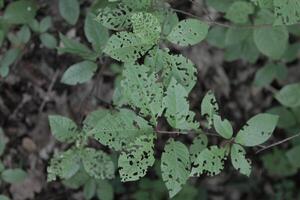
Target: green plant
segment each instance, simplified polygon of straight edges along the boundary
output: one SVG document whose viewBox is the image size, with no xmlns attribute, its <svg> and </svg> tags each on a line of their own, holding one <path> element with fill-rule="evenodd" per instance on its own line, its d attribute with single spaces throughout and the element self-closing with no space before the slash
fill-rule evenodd
<svg viewBox="0 0 300 200">
<path fill-rule="evenodd" d="M 11 169 L 6 169 L 4 165 L 0 159 L 0 189 L 4 183 L 12 184 L 15 183 L 19 183 L 23 181 L 26 177 L 27 175 L 25 171 L 19 168 Z M 0 157 L 2 156 L 5 150 L 6 145 L 8 142 L 8 138 L 6 137 L 5 136 L 3 131 L 1 127 L 0 130 Z M 0 194 L 0 200 L 8 200 L 9 198 L 4 195 Z"/>
</svg>

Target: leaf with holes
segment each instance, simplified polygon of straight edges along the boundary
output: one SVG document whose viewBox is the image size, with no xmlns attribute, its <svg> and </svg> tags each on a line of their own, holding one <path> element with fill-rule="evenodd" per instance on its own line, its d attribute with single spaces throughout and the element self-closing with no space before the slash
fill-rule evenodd
<svg viewBox="0 0 300 200">
<path fill-rule="evenodd" d="M 284 25 L 282 24 L 289 25 L 295 24 L 299 22 L 300 22 L 300 2 L 297 0 L 274 0 L 274 10 L 276 18 L 276 19 L 274 23 L 276 25 Z"/>
<path fill-rule="evenodd" d="M 144 10 L 148 10 L 151 6 L 153 2 L 153 0 L 123 0 L 122 2 L 130 8 L 137 11 Z"/>
<path fill-rule="evenodd" d="M 110 37 L 108 41 L 104 50 L 105 53 L 115 59 L 126 63 L 130 63 L 134 62 L 146 53 L 153 45 L 154 44 L 150 44 L 134 34 L 129 32 L 125 32 L 123 31 L 124 32 L 119 32 Z"/>
<path fill-rule="evenodd" d="M 185 57 L 181 55 L 172 55 L 165 51 L 157 48 L 150 51 L 148 56 L 146 58 L 145 64 L 150 67 L 153 71 L 158 73 L 158 72 L 162 71 L 163 82 L 166 87 L 168 87 L 172 78 L 177 79 L 175 80 L 185 88 L 188 93 L 192 90 L 196 83 L 197 78 L 196 73 L 197 75 L 197 70 L 194 65 L 190 60 Z"/>
<path fill-rule="evenodd" d="M 167 89 L 166 94 L 163 100 L 163 107 L 166 107 L 166 110 L 165 115 L 169 124 L 174 128 L 184 130 L 194 130 L 199 128 L 199 123 L 198 123 L 194 121 L 195 113 L 189 110 L 189 104 L 187 100 L 188 93 L 187 92 L 184 87 L 177 83 L 175 79 L 172 79 L 168 88 Z"/>
<path fill-rule="evenodd" d="M 204 173 L 206 173 L 210 176 L 214 176 L 218 174 L 223 170 L 224 166 L 224 160 L 226 160 L 226 151 L 224 148 L 220 148 L 216 146 L 212 146 L 203 150 L 197 157 L 193 164 L 192 169 L 191 176 L 199 176 Z"/>
<path fill-rule="evenodd" d="M 250 176 L 251 170 L 251 161 L 245 158 L 246 151 L 245 150 L 243 147 L 237 144 L 233 144 L 231 148 L 231 160 L 233 167 L 241 173 L 247 176 Z"/>
<path fill-rule="evenodd" d="M 300 105 L 300 83 L 294 83 L 296 84 L 291 84 L 287 85 L 280 90 L 280 91 L 275 94 L 275 98 L 283 105 L 287 107 L 293 107 L 291 108 L 299 107 Z"/>
<path fill-rule="evenodd" d="M 262 113 L 264 114 L 259 114 L 253 117 L 249 120 L 247 122 L 243 127 L 237 134 L 236 139 L 235 137 L 235 142 L 241 144 L 241 145 L 250 147 L 251 146 L 256 146 L 261 144 L 265 142 L 271 137 L 274 130 L 277 124 L 279 117 L 275 115 Z"/>
<path fill-rule="evenodd" d="M 124 149 L 129 143 L 134 141 L 138 136 L 145 134 L 151 134 L 153 131 L 152 127 L 148 125 L 147 121 L 139 117 L 133 112 L 125 109 L 121 109 L 120 111 L 116 112 L 108 113 L 103 117 L 102 117 L 88 134 L 93 136 L 97 140 L 104 145 L 106 145 L 113 149 L 118 151 Z"/>
<path fill-rule="evenodd" d="M 77 63 L 71 66 L 65 71 L 61 80 L 61 82 L 66 84 L 68 85 L 72 85 L 81 84 L 91 80 L 98 67 L 96 63 L 88 61 L 82 61 L 84 62 Z"/>
<path fill-rule="evenodd" d="M 171 32 L 168 36 L 167 39 L 171 42 L 180 46 L 183 46 L 194 45 L 200 42 L 204 39 L 206 38 L 208 31 L 209 27 L 207 24 L 196 19 L 187 19 L 182 21 L 181 21 L 173 28 Z"/>
<path fill-rule="evenodd" d="M 139 108 L 139 113 L 143 116 L 151 116 L 151 120 L 152 124 L 156 124 L 156 119 L 162 114 L 163 108 L 162 102 L 163 96 L 163 88 L 161 83 L 157 82 L 157 76 L 153 73 L 149 74 L 149 68 L 143 65 L 139 65 L 127 64 L 124 69 L 123 74 L 124 79 L 121 82 L 121 86 L 126 97 L 129 101 L 129 105 L 134 108 Z"/>
<path fill-rule="evenodd" d="M 207 148 L 208 143 L 208 139 L 206 135 L 202 133 L 197 136 L 197 137 L 193 139 L 193 143 L 191 145 L 189 149 L 190 153 L 191 162 L 194 163 L 197 157 L 203 150 Z"/>
<path fill-rule="evenodd" d="M 48 176 L 47 180 L 50 182 L 51 181 L 55 181 L 57 176 L 58 177 L 64 179 L 68 179 L 70 178 L 77 173 L 80 168 L 80 159 L 78 150 L 74 149 L 71 149 L 67 151 L 56 155 L 51 159 L 50 164 L 47 169 Z"/>
<path fill-rule="evenodd" d="M 50 115 L 49 118 L 49 122 L 51 130 L 51 131 L 54 136 L 58 141 L 63 142 L 71 143 L 75 141 L 77 136 L 79 135 L 79 133 L 77 125 L 70 119 L 62 116 L 56 115 Z"/>
<path fill-rule="evenodd" d="M 99 10 L 99 13 L 96 19 L 99 22 L 105 27 L 109 29 L 116 30 L 122 30 L 129 29 L 131 25 L 131 18 L 130 20 L 131 15 L 130 8 L 124 4 L 120 3 L 121 4 L 118 4 L 116 8 L 111 8 L 107 7 Z"/>
<path fill-rule="evenodd" d="M 219 107 L 215 97 L 212 91 L 208 91 L 206 95 L 204 97 L 201 104 L 201 115 L 205 117 L 207 120 L 210 128 L 213 123 L 213 116 L 219 112 Z"/>
<path fill-rule="evenodd" d="M 170 198 L 174 197 L 182 188 L 182 187 L 186 182 L 189 177 L 190 171 L 190 166 L 191 166 L 188 148 L 183 144 L 180 142 L 172 140 L 174 139 L 169 139 L 169 140 L 166 145 L 162 154 L 161 163 L 162 178 L 166 185 L 169 191 L 169 194 Z"/>
<path fill-rule="evenodd" d="M 155 44 L 157 43 L 159 38 L 160 38 L 161 28 L 159 21 L 155 16 L 149 13 L 148 13 L 138 12 L 140 13 L 133 14 L 131 18 L 133 29 L 133 33 L 140 38 L 144 43 Z"/>
<path fill-rule="evenodd" d="M 223 137 L 223 138 L 228 139 L 232 138 L 233 133 L 233 129 L 231 123 L 226 119 L 222 120 L 220 116 L 218 115 L 214 115 L 213 118 L 214 127 L 217 133 Z"/>
<path fill-rule="evenodd" d="M 108 155 L 104 152 L 100 150 L 96 150 L 91 148 L 86 148 L 84 149 L 83 149 L 80 155 L 84 168 L 88 174 L 92 177 L 96 179 L 110 179 L 114 178 L 114 173 L 115 169 L 114 164 L 111 159 L 109 155 Z"/>
<path fill-rule="evenodd" d="M 153 165 L 155 160 L 154 155 L 154 135 L 144 135 L 139 137 L 134 141 L 135 142 L 130 143 L 126 150 L 122 152 L 118 160 L 119 174 L 120 172 L 121 181 L 124 182 L 133 181 L 137 180 L 146 175 L 147 169 Z"/>
</svg>

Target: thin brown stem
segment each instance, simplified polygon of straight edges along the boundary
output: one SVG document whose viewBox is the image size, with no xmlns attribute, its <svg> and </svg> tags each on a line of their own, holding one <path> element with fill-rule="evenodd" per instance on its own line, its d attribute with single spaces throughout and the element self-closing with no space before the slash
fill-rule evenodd
<svg viewBox="0 0 300 200">
<path fill-rule="evenodd" d="M 166 131 L 156 130 L 156 133 L 163 134 L 187 134 L 198 133 L 195 131 Z M 205 131 L 204 133 L 207 135 L 211 136 L 220 137 L 220 135 L 214 133 L 210 133 Z"/>
<path fill-rule="evenodd" d="M 300 133 L 299 133 L 295 135 L 287 138 L 285 139 L 272 144 L 264 147 L 261 149 L 257 151 L 256 150 L 256 154 L 260 153 L 261 152 L 271 148 L 277 146 L 281 144 L 289 141 L 295 138 L 300 136 Z"/>
</svg>

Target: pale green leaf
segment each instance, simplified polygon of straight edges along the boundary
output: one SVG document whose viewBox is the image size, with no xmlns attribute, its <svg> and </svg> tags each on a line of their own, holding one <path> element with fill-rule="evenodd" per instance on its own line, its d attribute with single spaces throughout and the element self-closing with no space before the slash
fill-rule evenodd
<svg viewBox="0 0 300 200">
<path fill-rule="evenodd" d="M 9 68 L 18 58 L 20 54 L 21 53 L 19 49 L 9 49 L 3 56 L 0 61 L 0 76 L 5 77 L 7 76 L 9 72 Z"/>
<path fill-rule="evenodd" d="M 96 17 L 94 14 L 90 13 L 88 13 L 85 20 L 84 29 L 85 35 L 88 41 L 93 44 L 93 49 L 97 52 L 101 52 L 105 45 L 109 37 L 109 33 L 107 29 L 102 25 L 98 22 L 96 21 Z"/>
<path fill-rule="evenodd" d="M 152 127 L 148 125 L 147 121 L 139 117 L 133 112 L 122 108 L 119 112 L 108 113 L 98 121 L 96 125 L 89 133 L 91 135 L 97 140 L 101 143 L 110 147 L 118 151 L 124 149 L 127 145 L 135 140 L 138 136 L 152 133 Z"/>
<path fill-rule="evenodd" d="M 152 135 L 145 135 L 138 137 L 133 143 L 132 141 L 126 149 L 127 150 L 122 152 L 118 160 L 119 174 L 120 172 L 121 181 L 124 182 L 131 181 L 135 181 L 146 175 L 147 169 L 153 165 L 155 160 L 154 155 L 154 136 Z"/>
<path fill-rule="evenodd" d="M 267 112 L 271 114 L 278 115 L 279 117 L 278 125 L 276 125 L 280 128 L 285 128 L 283 129 L 290 128 L 296 126 L 297 122 L 297 120 L 295 114 L 290 110 L 285 107 L 281 106 L 276 106 L 278 107 L 274 107 L 267 111 Z"/>
<path fill-rule="evenodd" d="M 233 134 L 233 129 L 231 123 L 226 119 L 222 120 L 220 116 L 218 115 L 214 115 L 213 117 L 213 121 L 214 127 L 217 133 L 223 137 L 223 138 L 227 139 L 231 139 Z"/>
<path fill-rule="evenodd" d="M 83 122 L 83 131 L 85 131 L 87 133 L 93 129 L 95 126 L 96 128 L 97 123 L 101 120 L 108 114 L 110 114 L 109 111 L 110 110 L 100 109 L 98 110 L 96 110 L 88 114 L 88 115 Z"/>
<path fill-rule="evenodd" d="M 204 173 L 207 173 L 207 175 L 212 176 L 218 175 L 223 170 L 224 166 L 224 160 L 226 159 L 225 152 L 226 152 L 224 148 L 220 148 L 216 146 L 212 146 L 205 149 L 199 154 L 198 154 L 196 159 L 193 164 L 192 169 L 191 176 L 199 176 Z"/>
<path fill-rule="evenodd" d="M 168 88 L 167 89 L 166 94 L 163 100 L 163 107 L 166 107 L 166 110 L 165 115 L 169 124 L 174 128 L 176 129 L 187 130 L 191 130 L 198 129 L 200 124 L 194 121 L 195 113 L 191 112 L 189 108 L 189 104 L 187 100 L 188 93 L 187 92 L 184 87 L 177 83 L 175 79 L 172 79 Z"/>
<path fill-rule="evenodd" d="M 83 186 L 86 182 L 90 180 L 91 178 L 83 168 L 82 165 L 80 168 L 72 177 L 62 181 L 64 185 L 68 187 L 69 188 L 74 189 L 78 189 Z"/>
<path fill-rule="evenodd" d="M 134 10 L 140 11 L 141 10 L 145 10 L 149 9 L 152 5 L 153 4 L 153 0 L 123 0 L 122 2 L 130 8 Z"/>
<path fill-rule="evenodd" d="M 257 115 L 253 117 L 249 120 L 247 122 L 241 129 L 237 134 L 236 139 L 235 137 L 235 142 L 240 144 L 244 146 L 256 146 L 261 144 L 265 142 L 271 137 L 274 130 L 277 124 L 279 117 L 275 115 L 263 113 Z"/>
<path fill-rule="evenodd" d="M 62 179 L 68 179 L 75 175 L 79 170 L 80 168 L 81 163 L 80 162 L 80 158 L 78 150 L 71 149 L 56 155 L 51 159 L 50 164 L 47 168 L 48 177 L 47 178 L 48 181 L 55 181 L 58 177 Z"/>
<path fill-rule="evenodd" d="M 82 150 L 81 154 L 81 158 L 84 168 L 88 174 L 92 177 L 96 179 L 110 179 L 114 178 L 114 173 L 115 169 L 114 164 L 111 159 L 109 155 L 108 155 L 104 152 L 100 150 L 96 150 L 91 148 L 86 148 Z"/>
<path fill-rule="evenodd" d="M 80 5 L 78 1 L 79 0 L 59 0 L 59 10 L 60 14 L 69 24 L 74 25 L 75 25 L 78 20 L 80 12 Z"/>
<path fill-rule="evenodd" d="M 5 8 L 4 15 L 3 17 L 6 23 L 17 24 L 24 24 L 28 23 L 32 20 L 33 20 L 36 14 L 37 10 L 37 4 L 32 0 L 20 0 L 12 2 Z"/>
<path fill-rule="evenodd" d="M 119 32 L 110 37 L 108 41 L 104 50 L 105 53 L 115 59 L 119 61 L 126 62 L 134 62 L 139 58 L 145 54 L 153 45 L 146 42 L 141 38 L 132 33 L 122 31 L 124 32 Z"/>
<path fill-rule="evenodd" d="M 84 62 L 77 63 L 71 66 L 65 71 L 63 76 L 61 80 L 61 82 L 66 84 L 71 85 L 81 84 L 91 80 L 98 67 L 96 63 L 88 61 L 82 61 Z"/>
<path fill-rule="evenodd" d="M 139 109 L 139 113 L 143 116 L 151 116 L 151 122 L 156 125 L 156 119 L 162 114 L 163 110 L 162 100 L 163 98 L 163 88 L 161 83 L 157 82 L 157 76 L 153 73 L 149 74 L 149 68 L 143 65 L 139 65 L 127 64 L 124 69 L 123 74 L 124 79 L 121 82 L 122 91 L 125 95 L 129 102 L 128 102 L 131 107 Z"/>
<path fill-rule="evenodd" d="M 233 144 L 231 148 L 231 160 L 233 167 L 237 170 L 242 174 L 247 175 L 245 176 L 250 176 L 251 170 L 251 161 L 247 159 L 246 159 L 245 155 L 246 153 L 245 149 L 241 146 L 237 144 Z"/>
<path fill-rule="evenodd" d="M 274 0 L 274 10 L 276 18 L 276 21 L 273 23 L 276 25 L 284 25 L 282 24 L 288 25 L 295 24 L 300 22 L 300 2 L 297 0 Z"/>
<path fill-rule="evenodd" d="M 283 105 L 287 107 L 292 107 L 292 108 L 300 106 L 300 83 L 296 83 L 294 84 L 290 84 L 283 87 L 280 91 L 275 94 L 275 98 Z"/>
<path fill-rule="evenodd" d="M 182 188 L 183 186 L 186 182 L 189 177 L 191 164 L 190 161 L 189 153 L 188 149 L 183 143 L 170 139 L 167 143 L 162 154 L 161 163 L 162 178 L 166 185 L 167 189 L 168 189 L 170 198 L 174 197 Z"/>
<path fill-rule="evenodd" d="M 56 115 L 50 115 L 49 118 L 49 122 L 51 130 L 52 133 L 57 140 L 61 142 L 66 142 L 70 143 L 74 142 L 79 133 L 77 125 L 70 119 L 62 116 Z"/>
<path fill-rule="evenodd" d="M 6 197 L 8 196 L 0 195 L 0 200 L 10 200 L 10 198 Z"/>
<path fill-rule="evenodd" d="M 92 179 L 91 179 L 85 183 L 83 190 L 83 194 L 85 199 L 88 200 L 92 199 L 95 196 L 96 192 L 96 181 Z"/>
<path fill-rule="evenodd" d="M 191 145 L 189 149 L 190 153 L 191 162 L 194 163 L 197 157 L 203 150 L 207 148 L 208 143 L 208 139 L 206 135 L 203 133 L 199 134 L 198 136 L 193 139 L 193 143 Z"/>
<path fill-rule="evenodd" d="M 194 45 L 200 42 L 204 39 L 206 38 L 208 31 L 209 27 L 207 24 L 196 19 L 187 19 L 182 21 L 181 21 L 173 28 L 171 32 L 168 36 L 167 39 L 171 42 L 180 46 L 183 46 Z"/>
<path fill-rule="evenodd" d="M 39 31 L 42 33 L 47 32 L 45 31 L 49 31 L 47 30 L 52 27 L 52 18 L 49 16 L 48 16 L 44 18 L 40 21 L 39 27 Z"/>
<path fill-rule="evenodd" d="M 201 104 L 201 115 L 205 117 L 207 119 L 209 127 L 213 124 L 213 118 L 214 114 L 218 114 L 219 108 L 216 98 L 213 93 L 212 91 L 208 91 L 206 95 L 204 97 Z"/>
<path fill-rule="evenodd" d="M 52 35 L 48 33 L 43 33 L 39 36 L 41 41 L 44 46 L 50 49 L 52 49 L 56 48 L 57 44 L 57 42 L 56 38 Z"/>
<path fill-rule="evenodd" d="M 131 19 L 133 28 L 133 33 L 140 38 L 144 43 L 155 44 L 157 43 L 159 38 L 160 38 L 161 28 L 159 21 L 155 16 L 149 13 L 140 12 L 132 15 Z"/>
<path fill-rule="evenodd" d="M 25 180 L 27 176 L 27 174 L 24 170 L 20 169 L 7 169 L 2 172 L 1 177 L 5 182 L 13 184 L 14 183 L 19 183 Z"/>
<path fill-rule="evenodd" d="M 281 64 L 277 64 L 269 63 L 262 68 L 257 71 L 255 75 L 254 85 L 261 87 L 269 85 L 274 79 L 281 80 L 287 77 L 287 72 L 288 74 L 287 68 L 285 65 Z"/>
<path fill-rule="evenodd" d="M 225 17 L 231 21 L 238 24 L 244 24 L 248 22 L 249 20 L 248 16 L 254 12 L 254 8 L 252 4 L 248 2 L 242 1 L 235 1 L 228 9 L 226 13 Z"/>
</svg>

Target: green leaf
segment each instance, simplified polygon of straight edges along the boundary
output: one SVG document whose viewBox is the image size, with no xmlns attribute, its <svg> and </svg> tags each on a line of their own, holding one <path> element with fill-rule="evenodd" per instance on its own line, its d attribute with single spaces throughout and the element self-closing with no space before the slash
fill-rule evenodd
<svg viewBox="0 0 300 200">
<path fill-rule="evenodd" d="M 254 13 L 254 8 L 252 4 L 248 2 L 242 1 L 235 1 L 229 8 L 226 13 L 225 17 L 231 21 L 238 24 L 244 24 L 248 22 L 249 20 L 248 16 Z"/>
<path fill-rule="evenodd" d="M 274 10 L 276 18 L 276 21 L 273 23 L 276 25 L 284 25 L 282 24 L 288 25 L 295 24 L 299 22 L 300 22 L 300 12 L 299 14 L 300 6 L 300 2 L 297 0 L 274 0 Z"/>
<path fill-rule="evenodd" d="M 155 160 L 154 155 L 154 142 L 153 144 L 154 136 L 152 135 L 144 135 L 139 137 L 126 148 L 126 151 L 123 151 L 120 156 L 118 160 L 119 174 L 120 172 L 121 181 L 124 182 L 131 181 L 135 181 L 146 175 L 147 169 L 153 165 Z"/>
<path fill-rule="evenodd" d="M 83 192 L 83 194 L 85 199 L 88 200 L 92 199 L 95 196 L 96 192 L 96 185 L 97 187 L 95 180 L 91 179 L 84 185 Z"/>
<path fill-rule="evenodd" d="M 149 13 L 140 12 L 132 15 L 131 19 L 133 28 L 133 33 L 140 38 L 144 43 L 155 44 L 157 43 L 160 37 L 161 31 L 162 31 L 161 28 L 159 21 L 155 16 Z"/>
<path fill-rule="evenodd" d="M 5 182 L 13 184 L 14 183 L 19 183 L 25 180 L 27 176 L 27 173 L 21 169 L 6 169 L 8 170 L 4 170 L 1 175 L 2 178 Z"/>
<path fill-rule="evenodd" d="M 92 51 L 86 46 L 74 40 L 70 39 L 67 37 L 61 34 L 60 33 L 60 37 L 62 44 L 63 42 L 63 47 L 58 48 L 58 53 L 68 53 L 78 55 L 85 59 L 93 61 L 95 61 L 97 58 L 98 57 L 96 53 Z"/>
<path fill-rule="evenodd" d="M 163 83 L 165 87 L 168 87 L 172 79 L 174 79 L 185 88 L 188 93 L 192 90 L 196 83 L 197 78 L 196 73 L 197 75 L 197 70 L 192 62 L 192 61 L 181 55 L 172 55 L 165 51 L 158 48 L 150 51 L 148 55 L 145 60 L 145 65 L 150 67 L 152 72 L 160 73 L 163 78 Z"/>
<path fill-rule="evenodd" d="M 227 139 L 231 139 L 233 134 L 233 129 L 231 123 L 226 119 L 222 120 L 220 116 L 218 115 L 214 115 L 213 118 L 214 127 L 217 133 L 223 137 L 223 138 Z"/>
<path fill-rule="evenodd" d="M 10 200 L 10 198 L 6 197 L 8 196 L 0 195 L 0 200 Z"/>
<path fill-rule="evenodd" d="M 294 83 L 296 84 L 291 84 L 287 85 L 280 90 L 280 91 L 275 94 L 275 98 L 283 105 L 287 107 L 292 107 L 292 108 L 300 106 L 300 83 Z"/>
<path fill-rule="evenodd" d="M 0 126 L 0 157 L 2 155 L 5 149 L 7 142 L 8 144 L 8 139 L 5 135 L 2 128 Z"/>
<path fill-rule="evenodd" d="M 110 114 L 109 111 L 110 110 L 100 109 L 94 111 L 89 114 L 88 115 L 83 122 L 83 131 L 87 133 L 93 129 L 95 126 L 96 128 L 97 123 L 101 120 L 108 114 Z"/>
<path fill-rule="evenodd" d="M 149 9 L 152 5 L 153 4 L 153 0 L 123 0 L 122 2 L 130 8 L 134 10 L 140 11 L 141 10 L 145 10 Z"/>
<path fill-rule="evenodd" d="M 189 177 L 191 164 L 190 161 L 189 152 L 186 146 L 180 142 L 174 141 L 173 139 L 169 139 L 162 154 L 161 163 L 162 178 L 166 185 L 167 189 L 168 189 L 170 198 L 174 197 L 182 188 L 182 187 L 186 182 Z"/>
<path fill-rule="evenodd" d="M 222 27 L 214 26 L 216 27 L 212 27 L 209 31 L 206 39 L 209 44 L 216 47 L 220 48 L 224 48 L 225 46 L 225 38 L 226 28 Z"/>
<path fill-rule="evenodd" d="M 82 61 L 84 62 L 77 63 L 69 67 L 65 72 L 62 77 L 61 82 L 66 84 L 71 85 L 81 84 L 87 82 L 91 80 L 98 67 L 96 63 L 88 61 Z"/>
<path fill-rule="evenodd" d="M 101 181 L 98 181 L 97 193 L 97 197 L 102 200 L 113 200 L 114 198 L 114 190 L 112 185 L 108 182 L 104 180 L 99 180 Z"/>
<path fill-rule="evenodd" d="M 130 8 L 124 4 L 120 3 L 121 4 L 118 4 L 116 8 L 111 8 L 107 7 L 99 10 L 99 14 L 96 19 L 99 22 L 105 27 L 109 29 L 116 30 L 120 30 L 129 29 L 131 25 L 131 15 Z"/>
<path fill-rule="evenodd" d="M 52 35 L 48 33 L 42 33 L 39 37 L 41 41 L 44 46 L 50 49 L 52 49 L 56 48 L 57 44 L 57 42 L 56 38 Z"/>
<path fill-rule="evenodd" d="M 43 18 L 40 23 L 39 26 L 39 31 L 42 33 L 46 32 L 52 25 L 52 18 L 50 16 L 46 16 L 48 17 Z"/>
<path fill-rule="evenodd" d="M 0 62 L 0 74 L 2 77 L 6 77 L 8 75 L 9 71 L 9 67 L 16 61 L 20 54 L 21 53 L 19 49 L 11 49 L 7 51 L 1 59 Z"/>
<path fill-rule="evenodd" d="M 79 0 L 59 0 L 59 10 L 60 14 L 69 24 L 74 25 L 75 25 L 78 20 L 80 12 L 80 5 L 78 1 Z"/>
<path fill-rule="evenodd" d="M 114 174 L 115 170 L 114 164 L 111 159 L 109 155 L 102 151 L 93 149 L 91 148 L 85 148 L 81 153 L 81 157 L 83 164 L 84 168 L 88 174 L 92 177 L 96 179 L 110 179 L 114 178 Z"/>
<path fill-rule="evenodd" d="M 284 129 L 288 128 L 292 128 L 292 127 L 297 125 L 297 120 L 295 114 L 290 110 L 286 108 L 281 106 L 276 106 L 278 107 L 274 107 L 267 111 L 267 112 L 271 114 L 278 115 L 279 117 L 278 125 L 276 125 L 280 128 L 284 128 Z"/>
<path fill-rule="evenodd" d="M 262 68 L 257 71 L 255 75 L 254 85 L 261 87 L 269 85 L 274 79 L 281 80 L 282 80 L 287 77 L 288 72 L 286 66 L 282 64 L 277 64 L 269 63 Z"/>
<path fill-rule="evenodd" d="M 203 150 L 207 148 L 208 143 L 208 139 L 206 135 L 203 133 L 199 134 L 198 136 L 193 139 L 193 143 L 191 145 L 189 149 L 190 153 L 191 162 L 194 163 L 197 157 Z"/>
<path fill-rule="evenodd" d="M 232 4 L 235 0 L 221 0 L 223 1 L 217 0 L 206 0 L 206 4 L 211 7 L 212 7 L 218 11 L 221 12 L 226 12 L 228 9 Z"/>
<path fill-rule="evenodd" d="M 245 149 L 241 146 L 237 144 L 233 144 L 231 148 L 231 161 L 234 168 L 240 172 L 240 173 L 245 175 L 249 177 L 251 172 L 251 161 L 247 159 L 246 159 L 245 155 L 246 153 Z"/>
<path fill-rule="evenodd" d="M 224 160 L 226 159 L 225 154 L 225 150 L 224 148 L 220 148 L 216 146 L 212 146 L 207 148 L 206 148 L 199 154 L 198 154 L 196 159 L 193 164 L 192 169 L 191 176 L 199 176 L 204 173 L 206 173 L 210 176 L 214 176 L 218 174 L 223 170 L 224 166 Z"/>
<path fill-rule="evenodd" d="M 93 48 L 96 52 L 100 53 L 104 47 L 106 43 L 109 38 L 109 33 L 107 29 L 98 22 L 96 21 L 96 17 L 94 14 L 90 13 L 88 13 L 85 20 L 84 29 L 85 35 L 88 41 L 93 44 Z"/>
<path fill-rule="evenodd" d="M 299 156 L 300 150 L 300 145 L 296 146 L 295 146 L 291 149 L 286 152 L 286 155 L 289 161 L 292 165 L 294 167 L 299 169 L 300 167 L 300 160 Z"/>
<path fill-rule="evenodd" d="M 155 16 L 159 19 L 161 25 L 162 31 L 162 35 L 163 37 L 167 37 L 172 30 L 179 22 L 179 20 L 177 14 L 173 11 L 169 9 L 164 9 L 154 12 Z"/>
<path fill-rule="evenodd" d="M 194 130 L 199 128 L 199 124 L 198 123 L 194 121 L 195 113 L 189 110 L 189 104 L 187 100 L 188 93 L 187 92 L 184 87 L 177 83 L 175 79 L 172 79 L 168 88 L 166 92 L 166 95 L 163 100 L 163 107 L 166 107 L 166 110 L 165 115 L 169 124 L 174 128 L 176 129 L 187 130 Z"/>
<path fill-rule="evenodd" d="M 74 189 L 78 189 L 83 186 L 85 186 L 83 185 L 91 179 L 91 178 L 86 172 L 83 168 L 82 165 L 80 168 L 72 177 L 65 180 L 63 180 L 63 184 L 69 188 Z"/>
<path fill-rule="evenodd" d="M 17 35 L 16 35 L 21 44 L 26 44 L 30 39 L 31 35 L 30 28 L 29 30 L 28 26 L 24 25 L 24 27 L 23 25 L 19 31 L 18 31 Z"/>
<path fill-rule="evenodd" d="M 139 58 L 145 54 L 153 45 L 154 44 L 150 44 L 134 34 L 129 32 L 126 32 L 122 31 L 124 32 L 119 32 L 110 37 L 108 41 L 104 50 L 105 53 L 111 57 L 119 61 L 127 63 L 134 62 Z"/>
<path fill-rule="evenodd" d="M 219 108 L 217 101 L 212 91 L 208 91 L 206 95 L 204 97 L 201 104 L 201 115 L 205 117 L 207 120 L 210 128 L 213 123 L 213 116 L 216 114 L 218 114 Z"/>
<path fill-rule="evenodd" d="M 208 32 L 209 26 L 205 23 L 195 19 L 188 19 L 186 20 L 180 21 L 172 30 L 170 34 L 168 35 L 167 39 L 171 42 L 180 46 L 183 46 L 194 45 L 200 42 L 204 39 L 206 38 Z"/>
<path fill-rule="evenodd" d="M 79 133 L 77 125 L 70 119 L 62 116 L 56 115 L 50 115 L 49 118 L 49 122 L 51 130 L 52 133 L 57 140 L 61 142 L 65 142 L 70 143 L 74 142 Z"/>
<path fill-rule="evenodd" d="M 261 144 L 265 142 L 271 137 L 274 130 L 277 124 L 279 117 L 275 115 L 263 113 L 257 115 L 253 117 L 249 120 L 247 122 L 243 127 L 237 134 L 236 139 L 235 137 L 235 142 L 247 147 L 260 145 Z"/>
<path fill-rule="evenodd" d="M 51 181 L 55 181 L 57 176 L 58 177 L 62 179 L 68 179 L 75 175 L 79 170 L 81 164 L 78 150 L 74 149 L 71 149 L 56 155 L 51 159 L 50 164 L 47 168 L 48 178 L 46 179 L 50 182 Z"/>
<path fill-rule="evenodd" d="M 113 149 L 117 151 L 124 149 L 128 144 L 132 142 L 140 135 L 144 134 L 144 135 L 153 133 L 152 127 L 148 125 L 147 121 L 139 117 L 133 112 L 122 108 L 119 112 L 108 113 L 98 121 L 96 125 L 88 134 L 92 135 L 94 138 L 104 145 L 106 145 Z"/>
<path fill-rule="evenodd" d="M 37 4 L 32 0 L 18 0 L 20 1 L 15 1 L 9 4 L 5 9 L 3 18 L 7 23 L 14 24 L 26 24 L 33 20 L 36 14 L 37 8 Z"/>
<path fill-rule="evenodd" d="M 148 76 L 149 68 L 143 65 L 139 65 L 127 64 L 124 69 L 123 74 L 124 79 L 121 82 L 122 91 L 124 95 L 125 95 L 129 102 L 128 103 L 131 107 L 139 109 L 139 113 L 143 116 L 151 116 L 151 122 L 156 125 L 156 119 L 162 114 L 163 110 L 162 100 L 163 98 L 163 88 L 161 83 L 157 82 L 157 76 L 153 73 Z"/>
</svg>

